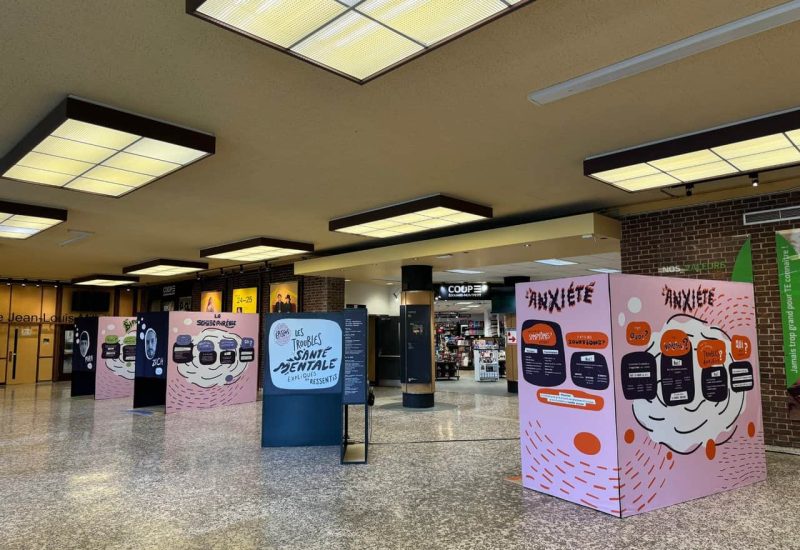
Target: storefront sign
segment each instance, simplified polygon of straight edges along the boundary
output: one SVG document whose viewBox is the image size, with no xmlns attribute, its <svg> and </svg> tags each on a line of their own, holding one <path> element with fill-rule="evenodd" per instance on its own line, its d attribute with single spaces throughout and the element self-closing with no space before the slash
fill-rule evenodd
<svg viewBox="0 0 800 550">
<path fill-rule="evenodd" d="M 690 274 L 709 273 L 725 271 L 727 268 L 727 262 L 723 261 L 716 261 L 712 262 L 696 263 L 691 264 L 659 266 L 658 272 L 660 275 L 681 274 Z"/>
<path fill-rule="evenodd" d="M 465 299 L 476 300 L 484 300 L 490 298 L 490 289 L 488 285 L 484 283 L 454 283 L 452 284 L 443 284 L 439 286 L 437 297 L 441 300 L 461 300 Z"/>
<path fill-rule="evenodd" d="M 797 387 L 800 376 L 800 350 L 798 344 L 800 337 L 800 332 L 798 328 L 797 307 L 800 302 L 800 229 L 776 232 L 776 243 L 779 284 L 784 342 L 785 366 L 787 388 Z"/>
<path fill-rule="evenodd" d="M 162 287 L 162 297 L 166 297 L 175 296 L 176 292 L 176 285 L 172 284 L 173 285 L 166 285 Z"/>
</svg>

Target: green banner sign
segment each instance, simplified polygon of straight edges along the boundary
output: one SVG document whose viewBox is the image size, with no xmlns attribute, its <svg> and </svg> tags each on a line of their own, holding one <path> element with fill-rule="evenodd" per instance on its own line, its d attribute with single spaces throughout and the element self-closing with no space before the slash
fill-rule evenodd
<svg viewBox="0 0 800 550">
<path fill-rule="evenodd" d="M 800 351 L 798 347 L 800 336 L 798 329 L 797 307 L 800 303 L 800 229 L 776 232 L 776 239 L 777 257 L 784 343 L 785 365 L 787 388 L 795 385 L 800 377 Z"/>
</svg>

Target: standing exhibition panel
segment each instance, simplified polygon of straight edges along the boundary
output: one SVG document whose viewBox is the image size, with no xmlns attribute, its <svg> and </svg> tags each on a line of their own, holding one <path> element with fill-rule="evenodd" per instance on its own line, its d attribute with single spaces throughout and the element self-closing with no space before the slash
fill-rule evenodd
<svg viewBox="0 0 800 550">
<path fill-rule="evenodd" d="M 95 399 L 108 399 L 132 397 L 134 390 L 135 362 L 136 358 L 136 317 L 99 317 L 98 322 L 98 330 L 99 336 L 97 340 L 96 356 L 98 356 L 95 386 Z"/>
<path fill-rule="evenodd" d="M 257 393 L 258 316 L 253 314 L 179 312 L 142 313 L 137 317 L 138 329 L 134 407 L 166 404 L 166 413 L 244 403 L 255 401 Z"/>
<path fill-rule="evenodd" d="M 334 313 L 268 314 L 265 319 L 265 340 L 266 344 L 262 434 L 262 447 L 342 444 L 343 426 L 343 407 L 349 405 L 367 405 L 366 345 L 367 311 L 363 308 Z"/>
<path fill-rule="evenodd" d="M 75 351 L 72 356 L 71 397 L 90 395 L 95 394 L 95 382 L 97 361 L 98 317 L 80 317 L 75 320 L 74 333 L 75 342 L 73 347 Z"/>
<path fill-rule="evenodd" d="M 766 478 L 756 342 L 755 314 L 752 284 L 621 275 L 602 275 L 519 284 L 516 289 L 521 379 L 519 383 L 523 486 L 620 517 L 624 517 L 761 481 Z"/>
</svg>

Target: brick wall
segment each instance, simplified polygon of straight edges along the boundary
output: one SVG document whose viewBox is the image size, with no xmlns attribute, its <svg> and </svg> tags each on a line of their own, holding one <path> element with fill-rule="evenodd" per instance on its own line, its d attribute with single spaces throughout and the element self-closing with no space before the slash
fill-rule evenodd
<svg viewBox="0 0 800 550">
<path fill-rule="evenodd" d="M 749 235 L 752 245 L 755 300 L 758 319 L 758 339 L 765 437 L 767 444 L 800 448 L 800 422 L 788 419 L 785 383 L 783 341 L 775 244 L 775 231 L 800 227 L 800 220 L 775 224 L 743 225 L 743 213 L 800 205 L 800 191 L 782 193 L 632 216 L 622 219 L 621 257 L 623 273 L 658 275 L 660 266 L 723 262 L 725 266 L 694 275 L 669 274 L 672 276 L 690 276 L 696 278 L 730 280 L 737 253 Z"/>
<path fill-rule="evenodd" d="M 303 281 L 303 311 L 339 311 L 344 309 L 344 294 L 345 286 L 344 279 L 338 278 L 305 277 Z"/>
</svg>

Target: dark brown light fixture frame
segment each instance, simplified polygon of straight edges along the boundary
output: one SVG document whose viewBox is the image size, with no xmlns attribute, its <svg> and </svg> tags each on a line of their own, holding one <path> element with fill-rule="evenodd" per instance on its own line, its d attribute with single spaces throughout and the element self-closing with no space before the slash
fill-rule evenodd
<svg viewBox="0 0 800 550">
<path fill-rule="evenodd" d="M 335 231 L 344 228 L 381 220 L 397 216 L 416 213 L 420 211 L 438 207 L 448 208 L 462 212 L 489 218 L 494 217 L 492 208 L 442 194 L 437 194 L 355 214 L 337 218 L 329 221 L 329 231 Z"/>
<path fill-rule="evenodd" d="M 205 152 L 211 155 L 215 154 L 216 139 L 214 135 L 112 107 L 75 96 L 68 95 L 9 151 L 0 160 L 0 177 L 67 120 L 70 119 L 141 136 Z M 148 183 L 119 196 L 112 196 L 62 187 L 47 186 L 53 188 L 97 195 L 110 198 L 121 198 L 175 173 L 205 158 L 201 157 L 171 172 L 155 178 Z M 4 178 L 34 185 L 44 185 L 39 183 L 11 178 Z"/>
<path fill-rule="evenodd" d="M 723 146 L 733 143 L 799 129 L 800 125 L 800 109 L 793 109 L 758 117 L 676 137 L 653 142 L 630 148 L 586 158 L 583 163 L 584 175 L 589 177 L 593 174 L 706 149 Z M 749 175 L 753 169 L 687 182 L 693 184 Z M 772 168 L 758 169 L 759 173 L 785 168 L 797 164 L 788 164 Z M 683 187 L 688 183 L 678 183 L 667 187 Z M 620 188 L 606 182 L 601 182 L 619 189 Z M 633 194 L 637 191 L 626 191 Z"/>
<path fill-rule="evenodd" d="M 291 56 L 297 59 L 358 84 L 363 85 L 433 51 L 478 29 L 485 25 L 505 16 L 524 6 L 531 4 L 537 0 L 524 0 L 512 5 L 500 0 L 509 6 L 502 11 L 431 46 L 425 46 L 415 40 L 409 38 L 410 40 L 423 46 L 421 51 L 399 61 L 364 79 L 359 79 L 294 52 L 289 49 L 268 41 L 221 21 L 207 16 L 197 11 L 207 0 L 186 0 L 186 13 L 208 22 L 219 27 L 233 32 L 254 41 Z M 357 3 L 340 14 L 326 24 L 354 10 L 358 5 Z M 383 25 L 378 21 L 358 11 L 359 14 Z M 316 29 L 312 32 L 316 32 L 320 29 Z"/>
<path fill-rule="evenodd" d="M 67 220 L 68 216 L 68 211 L 62 209 L 4 201 L 0 201 L 0 212 L 15 215 L 19 215 L 37 217 L 55 220 L 61 220 L 57 224 L 31 235 L 25 239 L 13 239 L 23 241 L 34 237 L 59 225 Z"/>
<path fill-rule="evenodd" d="M 264 246 L 299 250 L 312 253 L 314 252 L 314 245 L 310 243 L 298 242 L 266 237 L 258 237 L 200 250 L 200 256 L 204 257 L 236 251 L 259 246 Z"/>
<path fill-rule="evenodd" d="M 71 281 L 71 284 L 75 285 L 80 283 L 97 279 L 109 280 L 114 281 L 121 281 L 128 282 L 132 284 L 139 282 L 139 277 L 135 276 L 99 274 L 92 275 L 76 278 Z"/>
<path fill-rule="evenodd" d="M 196 268 L 194 269 L 207 270 L 208 268 L 208 263 L 203 262 L 183 260 L 165 259 L 161 258 L 147 261 L 142 263 L 129 266 L 123 268 L 123 273 L 126 274 L 144 269 L 160 266 L 173 267 Z"/>
</svg>

